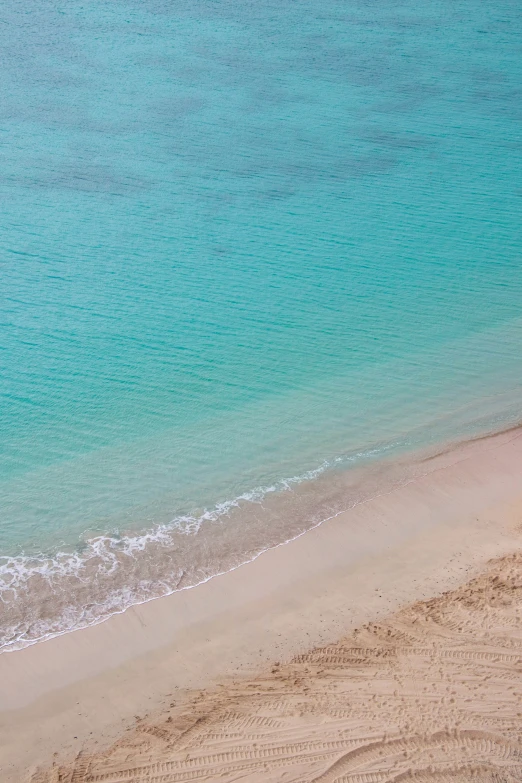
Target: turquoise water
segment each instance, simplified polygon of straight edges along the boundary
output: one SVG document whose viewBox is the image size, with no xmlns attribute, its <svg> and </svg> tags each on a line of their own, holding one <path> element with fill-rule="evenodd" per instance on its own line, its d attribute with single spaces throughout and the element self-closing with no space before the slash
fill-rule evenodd
<svg viewBox="0 0 522 783">
<path fill-rule="evenodd" d="M 30 3 L 6 2 L 0 31 L 3 80 L 0 84 L 1 130 L 0 553 L 5 639 L 19 645 L 81 623 L 181 584 L 223 568 L 225 548 L 235 562 L 287 536 L 287 517 L 272 510 L 269 525 L 258 507 L 268 490 L 286 490 L 304 480 L 390 454 L 509 425 L 522 417 L 522 289 L 521 224 L 522 184 L 522 28 L 518 3 L 507 0 L 444 0 L 438 3 L 281 0 L 277 3 L 125 1 Z M 226 533 L 231 500 L 256 501 L 255 516 Z M 78 580 L 87 562 L 101 580 L 91 601 Z M 188 562 L 205 551 L 205 566 Z"/>
</svg>

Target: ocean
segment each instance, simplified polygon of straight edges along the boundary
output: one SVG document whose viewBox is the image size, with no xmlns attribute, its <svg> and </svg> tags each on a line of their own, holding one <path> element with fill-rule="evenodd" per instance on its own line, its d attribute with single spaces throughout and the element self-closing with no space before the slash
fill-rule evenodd
<svg viewBox="0 0 522 783">
<path fill-rule="evenodd" d="M 522 25 L 519 4 L 511 0 L 441 0 L 437 3 L 384 0 L 268 0 L 255 4 L 233 0 L 72 0 L 66 4 L 6 1 L 0 35 L 1 178 L 0 189 L 0 641 L 5 652 L 103 619 L 136 603 L 196 584 L 246 561 L 349 507 L 398 476 L 381 475 L 381 462 L 515 425 L 522 417 Z"/>
</svg>

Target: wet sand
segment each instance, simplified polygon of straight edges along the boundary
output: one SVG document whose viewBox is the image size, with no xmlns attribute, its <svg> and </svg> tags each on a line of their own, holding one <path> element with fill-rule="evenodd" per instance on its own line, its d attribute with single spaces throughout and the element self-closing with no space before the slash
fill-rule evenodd
<svg viewBox="0 0 522 783">
<path fill-rule="evenodd" d="M 3 781 L 150 781 L 168 783 L 193 780 L 312 781 L 376 781 L 408 779 L 410 772 L 419 780 L 513 780 L 522 773 L 520 678 L 522 667 L 520 557 L 516 554 L 522 547 L 522 432 L 516 430 L 465 445 L 423 463 L 424 474 L 407 484 L 355 507 L 290 543 L 268 551 L 253 562 L 198 587 L 136 607 L 101 624 L 0 656 L 0 764 Z"/>
</svg>

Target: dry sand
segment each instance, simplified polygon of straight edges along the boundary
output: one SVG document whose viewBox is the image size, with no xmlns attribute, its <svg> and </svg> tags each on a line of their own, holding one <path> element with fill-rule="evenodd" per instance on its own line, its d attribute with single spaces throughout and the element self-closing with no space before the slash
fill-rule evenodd
<svg viewBox="0 0 522 783">
<path fill-rule="evenodd" d="M 374 783 L 382 781 L 522 781 L 522 533 L 522 436 L 518 430 L 461 447 L 424 463 L 425 473 L 414 481 L 343 514 L 288 545 L 267 552 L 256 561 L 197 588 L 143 605 L 100 625 L 0 657 L 0 754 L 1 780 L 59 783 L 181 783 L 191 781 L 256 781 Z"/>
<path fill-rule="evenodd" d="M 370 623 L 334 645 L 316 649 L 285 664 L 275 663 L 267 675 L 231 683 L 212 692 L 194 694 L 189 706 L 177 711 L 175 704 L 159 722 L 139 718 L 136 728 L 103 754 L 79 756 L 73 764 L 36 777 L 35 781 L 170 783 L 185 781 L 284 781 L 296 783 L 381 783 L 395 781 L 480 781 L 498 783 L 522 780 L 522 555 L 516 555 L 493 563 L 486 573 L 460 589 L 410 607 L 378 623 Z"/>
</svg>

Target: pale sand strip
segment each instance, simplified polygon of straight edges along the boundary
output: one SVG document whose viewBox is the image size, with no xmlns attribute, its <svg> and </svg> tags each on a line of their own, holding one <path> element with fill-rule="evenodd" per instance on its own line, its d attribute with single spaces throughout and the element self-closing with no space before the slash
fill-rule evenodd
<svg viewBox="0 0 522 783">
<path fill-rule="evenodd" d="M 350 629 L 389 614 L 410 601 L 442 592 L 482 569 L 488 559 L 518 549 L 521 540 L 522 498 L 522 439 L 520 430 L 473 443 L 425 463 L 426 474 L 406 486 L 354 508 L 287 545 L 271 550 L 254 562 L 200 586 L 133 609 L 102 624 L 0 657 L 1 711 L 1 781 L 27 780 L 37 764 L 48 764 L 54 751 L 62 761 L 119 737 L 123 728 L 148 712 L 147 731 L 136 734 L 151 745 L 135 752 L 153 755 L 146 772 L 107 777 L 101 766 L 99 780 L 150 780 L 166 782 L 215 779 L 218 770 L 192 763 L 189 741 L 187 766 L 180 765 L 179 725 L 198 714 L 188 689 L 202 688 L 234 676 L 241 691 L 244 676 L 260 670 L 270 661 L 287 659 L 345 635 Z M 329 769 L 328 758 L 338 759 L 348 749 L 335 746 L 324 751 L 324 738 L 319 741 L 312 778 L 302 770 L 286 779 L 283 768 L 271 774 L 239 765 L 224 780 L 312 780 L 317 770 Z M 175 724 L 170 740 L 153 727 L 169 704 L 175 703 Z M 475 742 L 491 748 L 490 735 L 466 738 L 470 758 L 478 753 Z M 437 730 L 429 742 L 436 748 L 457 742 Z M 64 780 L 86 781 L 82 759 Z M 345 780 L 345 770 L 340 768 L 319 780 Z M 238 737 L 223 740 L 233 761 Z M 419 642 L 421 662 L 433 640 Z M 421 725 L 423 697 L 419 693 L 416 707 Z M 321 698 L 324 703 L 335 690 L 329 684 Z M 382 742 L 382 726 L 368 738 Z M 346 726 L 333 729 L 334 745 L 341 730 L 350 733 Z M 357 783 L 382 779 L 370 776 L 357 778 Z M 310 659 L 302 659 L 298 666 L 310 666 Z M 360 735 L 351 746 L 354 750 L 362 741 Z M 309 719 L 317 725 L 316 712 Z"/>
</svg>

